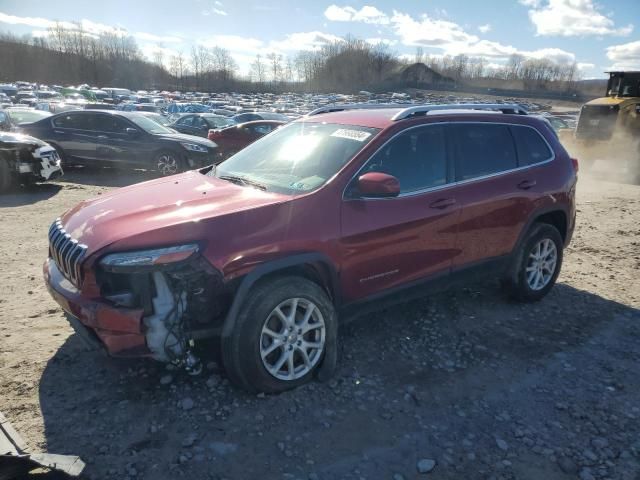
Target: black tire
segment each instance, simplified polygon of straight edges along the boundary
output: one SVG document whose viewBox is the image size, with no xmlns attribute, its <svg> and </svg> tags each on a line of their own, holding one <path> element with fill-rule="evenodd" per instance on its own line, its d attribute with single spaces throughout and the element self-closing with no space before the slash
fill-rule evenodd
<svg viewBox="0 0 640 480">
<path fill-rule="evenodd" d="M 9 163 L 7 157 L 6 159 L 3 153 L 0 157 L 0 193 L 4 193 L 8 191 L 12 188 L 14 181 L 14 176 L 9 167 Z"/>
<path fill-rule="evenodd" d="M 553 287 L 561 270 L 563 255 L 563 242 L 562 237 L 557 229 L 552 225 L 544 223 L 535 223 L 531 228 L 523 241 L 519 250 L 516 254 L 514 261 L 507 276 L 502 282 L 510 297 L 518 301 L 527 303 L 541 300 Z M 555 268 L 549 279 L 542 288 L 536 289 L 532 288 L 528 280 L 526 271 L 530 257 L 534 249 L 542 240 L 550 240 L 555 245 L 556 259 Z"/>
<path fill-rule="evenodd" d="M 166 149 L 168 150 L 163 150 L 156 153 L 153 158 L 153 168 L 162 176 L 168 176 L 183 172 L 188 169 L 185 161 L 179 153 L 175 151 Z"/>
<path fill-rule="evenodd" d="M 298 387 L 313 378 L 324 360 L 324 356 L 328 349 L 336 346 L 328 344 L 336 341 L 337 329 L 337 319 L 334 307 L 326 293 L 318 284 L 304 278 L 287 276 L 263 281 L 252 288 L 239 312 L 231 337 L 222 341 L 222 352 L 225 369 L 228 376 L 233 383 L 250 392 L 278 393 Z M 313 302 L 324 320 L 324 348 L 318 350 L 317 359 L 308 372 L 298 378 L 287 380 L 278 378 L 269 372 L 263 362 L 260 350 L 264 345 L 263 328 L 272 315 L 276 308 L 290 299 L 296 298 Z M 278 358 L 286 352 L 287 347 L 283 345 L 273 352 Z M 302 359 L 298 353 L 298 360 Z"/>
<path fill-rule="evenodd" d="M 61 164 L 63 167 L 68 165 L 69 159 L 69 158 L 66 154 L 66 152 L 58 145 L 50 142 L 50 146 L 54 148 L 58 154 L 60 158 Z"/>
</svg>

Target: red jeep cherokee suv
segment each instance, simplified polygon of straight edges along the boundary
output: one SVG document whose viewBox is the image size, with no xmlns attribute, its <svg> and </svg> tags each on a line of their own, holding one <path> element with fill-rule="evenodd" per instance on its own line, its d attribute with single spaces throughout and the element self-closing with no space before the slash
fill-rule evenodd
<svg viewBox="0 0 640 480">
<path fill-rule="evenodd" d="M 148 356 L 198 372 L 200 367 L 195 348 L 201 338 L 219 338 L 225 368 L 231 380 L 250 391 L 278 392 L 301 384 L 316 374 L 327 377 L 335 369 L 338 320 L 348 311 L 362 312 L 366 301 L 383 298 L 394 301 L 426 292 L 425 284 L 440 287 L 473 273 L 499 276 L 513 297 L 522 301 L 538 301 L 552 289 L 561 268 L 563 248 L 570 242 L 575 220 L 576 161 L 572 161 L 548 125 L 513 105 L 408 106 L 404 107 L 338 106 L 321 109 L 260 139 L 220 165 L 126 187 L 79 204 L 53 223 L 49 231 L 50 249 L 43 271 L 48 288 L 80 335 L 116 356 Z"/>
</svg>

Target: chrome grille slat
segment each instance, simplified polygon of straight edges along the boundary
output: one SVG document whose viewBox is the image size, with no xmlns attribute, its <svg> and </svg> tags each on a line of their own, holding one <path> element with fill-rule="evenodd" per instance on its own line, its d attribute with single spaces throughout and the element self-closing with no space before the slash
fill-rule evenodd
<svg viewBox="0 0 640 480">
<path fill-rule="evenodd" d="M 51 226 L 48 233 L 49 243 L 49 254 L 57 266 L 61 273 L 77 287 L 80 287 L 82 280 L 82 272 L 81 265 L 88 246 L 79 243 L 68 234 L 63 227 L 60 219 L 57 219 Z"/>
</svg>

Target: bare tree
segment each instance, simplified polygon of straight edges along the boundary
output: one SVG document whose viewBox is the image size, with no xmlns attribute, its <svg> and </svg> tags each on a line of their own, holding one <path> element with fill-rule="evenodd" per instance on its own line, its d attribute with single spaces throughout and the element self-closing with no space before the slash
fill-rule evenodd
<svg viewBox="0 0 640 480">
<path fill-rule="evenodd" d="M 251 65 L 250 75 L 253 81 L 260 83 L 264 83 L 265 79 L 265 67 L 262 61 L 261 55 L 257 54 L 254 61 Z"/>
</svg>

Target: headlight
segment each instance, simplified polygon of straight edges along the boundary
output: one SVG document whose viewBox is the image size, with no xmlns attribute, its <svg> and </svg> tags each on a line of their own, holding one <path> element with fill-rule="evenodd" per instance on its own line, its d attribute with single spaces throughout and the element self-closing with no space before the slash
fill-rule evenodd
<svg viewBox="0 0 640 480">
<path fill-rule="evenodd" d="M 190 151 L 203 153 L 207 153 L 208 151 L 207 147 L 197 144 L 192 143 L 180 142 L 183 147 L 187 150 Z"/>
<path fill-rule="evenodd" d="M 177 246 L 148 250 L 129 252 L 115 253 L 109 254 L 100 260 L 100 264 L 108 271 L 114 271 L 166 265 L 186 260 L 198 251 L 198 245 L 194 244 L 186 244 Z"/>
</svg>

